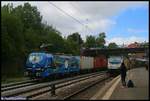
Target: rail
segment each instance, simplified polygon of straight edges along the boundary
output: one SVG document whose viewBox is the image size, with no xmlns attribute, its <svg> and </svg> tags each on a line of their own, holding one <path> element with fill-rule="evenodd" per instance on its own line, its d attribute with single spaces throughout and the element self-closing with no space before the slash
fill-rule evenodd
<svg viewBox="0 0 150 101">
<path fill-rule="evenodd" d="M 63 87 L 76 83 L 80 81 L 84 81 L 84 80 L 92 78 L 98 76 L 107 74 L 106 73 L 106 71 L 102 71 L 100 72 L 96 72 L 88 74 L 84 74 L 73 77 L 71 77 L 55 81 L 46 83 L 43 83 L 43 85 L 35 86 L 31 88 L 31 87 L 28 89 L 23 89 L 19 90 L 21 89 L 17 90 L 16 88 L 16 91 L 12 91 L 10 90 L 9 92 L 9 90 L 5 92 L 1 93 L 3 97 L 12 97 L 20 95 L 19 96 L 22 94 L 27 94 L 27 96 L 24 96 L 28 99 L 29 99 L 42 94 L 48 92 L 50 92 L 52 96 L 56 95 L 56 90 Z M 38 92 L 36 92 L 36 90 L 40 90 L 38 89 L 43 89 L 42 91 Z M 35 91 L 35 93 L 30 93 L 33 92 L 34 92 Z"/>
<path fill-rule="evenodd" d="M 76 83 L 80 81 L 82 81 L 96 76 L 105 75 L 105 72 L 100 72 L 102 73 L 92 73 L 89 75 L 85 75 L 77 77 L 72 78 L 68 78 L 64 80 L 56 81 L 55 83 L 55 81 L 49 84 L 48 86 L 51 88 L 44 91 L 39 92 L 28 96 L 25 98 L 29 99 L 33 97 L 37 96 L 44 93 L 51 91 L 51 96 L 55 96 L 56 94 L 56 90 L 63 87 Z M 57 86 L 55 86 L 59 84 L 62 84 L 64 85 Z M 64 83 L 68 82 L 69 80 L 69 83 L 65 84 L 62 83 Z"/>
<path fill-rule="evenodd" d="M 63 98 L 63 100 L 68 100 L 74 96 L 82 92 L 95 85 L 106 80 L 111 79 L 108 77 L 104 77 L 106 78 L 103 78 L 97 81 L 92 83 L 92 84 L 89 85 L 84 87 L 85 88 L 80 89 L 73 93 Z"/>
<path fill-rule="evenodd" d="M 20 82 L 19 82 L 7 84 L 1 86 L 1 88 L 4 88 L 14 86 L 26 83 L 36 82 L 38 80 L 28 80 Z"/>
</svg>

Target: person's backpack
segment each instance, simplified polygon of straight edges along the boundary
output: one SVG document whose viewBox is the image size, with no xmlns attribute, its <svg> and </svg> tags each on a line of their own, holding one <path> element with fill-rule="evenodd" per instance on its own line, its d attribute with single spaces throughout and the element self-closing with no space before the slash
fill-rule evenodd
<svg viewBox="0 0 150 101">
<path fill-rule="evenodd" d="M 133 88 L 134 86 L 134 84 L 132 80 L 129 80 L 127 84 L 128 89 L 129 88 Z"/>
<path fill-rule="evenodd" d="M 127 87 L 129 88 L 133 88 L 134 86 L 134 84 L 132 80 L 131 81 L 131 76 L 130 71 L 129 69 L 129 74 L 128 79 L 129 79 L 127 83 Z"/>
</svg>

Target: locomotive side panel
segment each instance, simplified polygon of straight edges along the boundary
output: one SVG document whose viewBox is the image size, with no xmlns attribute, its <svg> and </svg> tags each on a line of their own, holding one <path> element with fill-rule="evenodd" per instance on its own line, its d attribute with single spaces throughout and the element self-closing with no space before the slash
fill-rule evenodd
<svg viewBox="0 0 150 101">
<path fill-rule="evenodd" d="M 80 68 L 79 67 L 79 61 L 80 59 L 76 56 L 61 56 L 63 55 L 59 56 L 57 56 L 59 55 L 55 56 L 54 60 L 55 70 L 54 69 L 55 73 L 61 73 L 62 74 L 74 72 L 78 72 Z"/>
</svg>

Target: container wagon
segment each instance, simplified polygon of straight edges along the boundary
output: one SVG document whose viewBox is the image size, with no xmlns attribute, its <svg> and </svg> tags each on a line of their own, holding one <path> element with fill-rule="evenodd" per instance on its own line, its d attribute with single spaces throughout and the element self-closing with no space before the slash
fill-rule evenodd
<svg viewBox="0 0 150 101">
<path fill-rule="evenodd" d="M 107 69 L 107 57 L 103 55 L 99 55 L 101 56 L 94 57 L 94 71 L 105 70 Z"/>
</svg>

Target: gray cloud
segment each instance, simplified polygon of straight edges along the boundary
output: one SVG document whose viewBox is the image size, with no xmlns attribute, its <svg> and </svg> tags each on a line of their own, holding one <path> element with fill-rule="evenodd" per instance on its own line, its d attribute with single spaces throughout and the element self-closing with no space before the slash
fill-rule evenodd
<svg viewBox="0 0 150 101">
<path fill-rule="evenodd" d="M 96 35 L 100 32 L 107 31 L 117 24 L 118 23 L 114 20 L 110 19 L 111 16 L 114 16 L 123 11 L 129 8 L 133 8 L 134 9 L 138 7 L 140 7 L 144 5 L 148 5 L 148 2 L 138 2 L 140 1 L 134 2 L 117 2 L 101 2 L 77 2 L 52 2 L 56 5 L 77 19 L 81 22 L 85 24 L 85 26 L 84 27 L 77 22 L 60 11 L 49 3 L 47 2 L 40 1 L 32 2 L 28 2 L 32 5 L 37 7 L 41 13 L 41 14 L 43 17 L 43 22 L 47 22 L 49 25 L 53 25 L 55 27 L 61 32 L 63 36 L 66 36 L 74 32 L 79 32 L 81 35 L 83 39 L 85 39 L 87 35 L 92 34 L 92 35 Z M 24 3 L 25 2 L 11 2 L 15 5 L 13 6 L 17 6 Z M 85 28 L 86 24 L 91 30 L 92 28 L 92 31 L 89 30 Z M 10 2 L 3 2 L 2 0 L 2 5 L 9 3 Z"/>
</svg>

